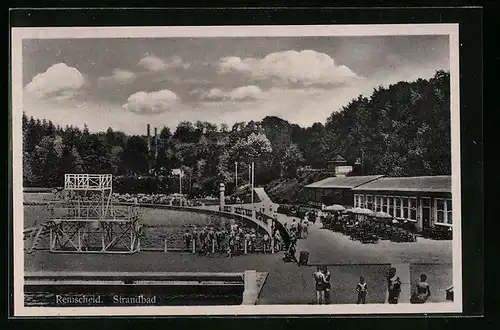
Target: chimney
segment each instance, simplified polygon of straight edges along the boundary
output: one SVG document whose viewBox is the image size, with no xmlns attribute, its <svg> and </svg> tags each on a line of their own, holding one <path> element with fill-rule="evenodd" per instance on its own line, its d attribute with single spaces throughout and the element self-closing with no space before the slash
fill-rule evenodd
<svg viewBox="0 0 500 330">
<path fill-rule="evenodd" d="M 158 155 L 158 142 L 157 127 L 155 127 L 154 130 L 154 134 L 155 156 L 155 160 L 157 159 Z"/>
<path fill-rule="evenodd" d="M 150 130 L 150 124 L 147 124 L 147 147 L 149 152 L 151 149 L 151 145 Z"/>
</svg>

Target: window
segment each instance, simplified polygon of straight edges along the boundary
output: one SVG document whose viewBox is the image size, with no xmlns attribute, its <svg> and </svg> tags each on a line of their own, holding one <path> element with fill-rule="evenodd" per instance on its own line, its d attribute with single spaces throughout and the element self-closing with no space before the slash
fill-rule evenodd
<svg viewBox="0 0 500 330">
<path fill-rule="evenodd" d="M 402 197 L 402 202 L 403 218 L 408 219 L 409 217 L 409 202 L 408 197 Z"/>
<path fill-rule="evenodd" d="M 391 215 L 395 214 L 394 213 L 394 198 L 393 196 L 389 196 L 388 199 L 388 213 Z"/>
<path fill-rule="evenodd" d="M 395 212 L 394 216 L 398 218 L 400 218 L 402 217 L 401 212 L 401 197 L 397 196 L 396 198 L 395 196 Z"/>
<path fill-rule="evenodd" d="M 380 211 L 381 209 L 381 196 L 377 195 L 375 197 L 375 211 Z"/>
<path fill-rule="evenodd" d="M 450 224 L 452 224 L 452 201 L 451 199 L 447 199 L 446 202 L 447 219 L 447 223 Z"/>
<path fill-rule="evenodd" d="M 440 198 L 436 198 L 435 200 L 436 202 L 436 222 L 439 223 L 445 223 L 445 215 L 446 217 L 445 208 L 445 200 Z"/>
<path fill-rule="evenodd" d="M 366 195 L 366 208 L 372 210 L 373 210 L 373 196 L 371 195 Z"/>
<path fill-rule="evenodd" d="M 382 196 L 381 203 L 381 211 L 386 212 L 387 212 L 387 196 Z"/>
<path fill-rule="evenodd" d="M 412 220 L 417 220 L 417 202 L 416 197 L 410 197 L 409 202 L 409 219 Z"/>
<path fill-rule="evenodd" d="M 360 195 L 359 197 L 360 199 L 359 206 L 360 208 L 364 208 L 365 206 L 365 197 L 364 195 Z"/>
</svg>

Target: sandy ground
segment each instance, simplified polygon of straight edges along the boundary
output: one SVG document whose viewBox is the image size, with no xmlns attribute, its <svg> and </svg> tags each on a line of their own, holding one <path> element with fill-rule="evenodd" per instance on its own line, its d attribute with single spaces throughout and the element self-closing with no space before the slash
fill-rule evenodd
<svg viewBox="0 0 500 330">
<path fill-rule="evenodd" d="M 453 270 L 451 262 L 450 264 L 443 264 L 439 265 L 433 264 L 410 264 L 410 274 L 412 289 L 413 290 L 418 282 L 421 274 L 427 274 L 427 283 L 429 284 L 431 291 L 431 295 L 428 300 L 428 302 L 446 302 L 446 294 L 445 290 L 452 286 L 453 282 Z"/>
</svg>

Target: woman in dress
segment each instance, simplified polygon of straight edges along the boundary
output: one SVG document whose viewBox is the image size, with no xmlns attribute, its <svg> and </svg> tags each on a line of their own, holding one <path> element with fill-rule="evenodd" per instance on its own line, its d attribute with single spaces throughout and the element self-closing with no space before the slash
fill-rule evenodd
<svg viewBox="0 0 500 330">
<path fill-rule="evenodd" d="M 423 273 L 420 277 L 420 282 L 416 284 L 415 290 L 413 294 L 411 299 L 411 303 L 425 303 L 430 296 L 431 295 L 430 290 L 429 284 L 425 281 L 427 281 L 427 276 Z"/>
</svg>

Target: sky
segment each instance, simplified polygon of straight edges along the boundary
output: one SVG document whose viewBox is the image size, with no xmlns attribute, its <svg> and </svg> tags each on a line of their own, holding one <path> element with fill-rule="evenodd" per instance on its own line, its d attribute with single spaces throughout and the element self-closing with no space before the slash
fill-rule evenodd
<svg viewBox="0 0 500 330">
<path fill-rule="evenodd" d="M 44 118 L 62 126 L 70 125 L 82 127 L 86 124 L 91 132 L 105 131 L 108 127 L 131 134 L 145 134 L 147 124 L 161 129 L 164 125 L 174 129 L 183 120 L 232 124 L 243 121 L 260 120 L 266 116 L 277 116 L 307 128 L 315 122 L 324 122 L 332 112 L 339 111 L 353 99 L 361 95 L 369 97 L 376 86 L 388 86 L 402 80 L 413 81 L 419 78 L 427 79 L 433 76 L 436 70 L 449 70 L 449 37 L 437 36 L 298 37 L 157 38 L 97 39 L 23 39 L 23 109 L 28 116 Z"/>
</svg>

